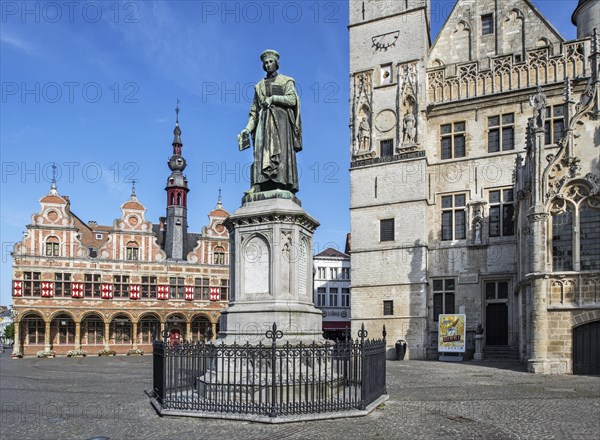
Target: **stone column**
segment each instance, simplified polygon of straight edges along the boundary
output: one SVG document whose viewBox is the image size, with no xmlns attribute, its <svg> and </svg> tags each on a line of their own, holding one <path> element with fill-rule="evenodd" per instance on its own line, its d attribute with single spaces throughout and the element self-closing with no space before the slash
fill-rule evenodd
<svg viewBox="0 0 600 440">
<path fill-rule="evenodd" d="M 534 274 L 531 284 L 531 356 L 528 362 L 528 370 L 535 373 L 549 373 L 548 369 L 548 334 L 547 297 L 546 280 L 544 275 L 546 262 L 546 250 L 545 233 L 548 214 L 544 212 L 542 206 L 537 206 L 528 216 L 533 237 L 531 252 L 532 271 Z"/>
<path fill-rule="evenodd" d="M 212 340 L 216 340 L 217 336 L 216 323 L 212 323 L 211 330 L 212 330 L 211 339 Z"/>
<path fill-rule="evenodd" d="M 191 322 L 186 322 L 186 335 L 185 340 L 188 342 L 192 342 L 191 331 Z"/>
<path fill-rule="evenodd" d="M 74 349 L 77 350 L 81 350 L 81 336 L 80 331 L 81 323 L 79 322 L 75 322 L 75 340 Z"/>
<path fill-rule="evenodd" d="M 44 340 L 45 344 L 44 351 L 50 351 L 51 349 L 50 333 L 51 325 L 51 321 L 46 321 L 45 324 L 45 336 Z"/>
<path fill-rule="evenodd" d="M 137 322 L 132 322 L 132 348 L 133 350 L 137 350 L 138 346 L 137 333 Z"/>
<path fill-rule="evenodd" d="M 110 332 L 110 324 L 109 322 L 105 322 L 104 326 L 104 348 L 105 350 L 109 350 L 110 348 L 109 344 Z"/>
<path fill-rule="evenodd" d="M 160 322 L 160 332 L 159 339 L 160 341 L 164 341 L 164 338 L 163 334 L 165 330 L 165 322 Z"/>
<path fill-rule="evenodd" d="M 13 351 L 11 357 L 15 358 L 19 357 L 22 353 L 21 341 L 20 336 L 20 322 L 16 321 L 14 321 L 14 340 Z"/>
</svg>

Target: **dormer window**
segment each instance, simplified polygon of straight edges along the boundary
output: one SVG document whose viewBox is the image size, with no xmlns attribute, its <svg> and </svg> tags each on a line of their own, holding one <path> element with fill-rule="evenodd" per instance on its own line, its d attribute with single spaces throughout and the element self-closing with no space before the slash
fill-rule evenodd
<svg viewBox="0 0 600 440">
<path fill-rule="evenodd" d="M 60 245 L 59 241 L 57 237 L 51 236 L 46 240 L 45 249 L 45 256 L 56 257 L 60 256 Z"/>
<path fill-rule="evenodd" d="M 214 248 L 213 254 L 214 258 L 214 264 L 220 265 L 224 265 L 225 263 L 225 252 L 223 247 L 219 246 Z"/>
<path fill-rule="evenodd" d="M 127 243 L 126 252 L 126 259 L 129 260 L 139 260 L 139 247 L 137 243 L 133 241 L 131 241 Z"/>
<path fill-rule="evenodd" d="M 103 234 L 97 233 L 95 236 L 97 240 L 101 240 L 103 238 Z"/>
</svg>

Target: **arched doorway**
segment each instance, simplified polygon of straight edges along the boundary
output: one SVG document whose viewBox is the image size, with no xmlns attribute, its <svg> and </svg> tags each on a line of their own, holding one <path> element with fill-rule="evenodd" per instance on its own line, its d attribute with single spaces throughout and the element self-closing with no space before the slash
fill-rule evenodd
<svg viewBox="0 0 600 440">
<path fill-rule="evenodd" d="M 128 315 L 122 314 L 117 314 L 112 320 L 110 324 L 110 340 L 111 348 L 114 344 L 115 351 L 118 347 L 118 346 L 130 348 L 132 341 L 132 323 Z"/>
<path fill-rule="evenodd" d="M 573 374 L 581 374 L 596 375 L 600 374 L 600 319 L 574 328 L 573 331 Z"/>
<path fill-rule="evenodd" d="M 211 324 L 209 319 L 205 315 L 201 315 L 196 317 L 192 320 L 191 327 L 191 340 L 194 342 L 205 341 L 206 330 L 211 328 Z"/>
<path fill-rule="evenodd" d="M 160 339 L 160 324 L 159 320 L 156 316 L 148 314 L 141 317 L 138 322 L 138 330 L 137 341 L 138 345 L 142 344 L 147 345 L 151 345 L 155 339 Z"/>
<path fill-rule="evenodd" d="M 34 353 L 44 348 L 45 340 L 45 322 L 39 314 L 30 312 L 23 317 L 20 322 L 20 343 L 24 354 L 26 355 Z"/>
<path fill-rule="evenodd" d="M 72 348 L 75 344 L 75 323 L 72 317 L 64 312 L 52 318 L 50 329 L 50 338 L 51 346 L 54 350 L 61 349 L 66 346 Z"/>
<path fill-rule="evenodd" d="M 176 315 L 172 315 L 167 319 L 165 329 L 169 333 L 167 338 L 171 344 L 174 344 L 182 342 L 185 340 L 186 321 L 183 316 L 175 314 Z"/>
<path fill-rule="evenodd" d="M 82 345 L 93 346 L 103 346 L 104 342 L 104 322 L 101 316 L 95 313 L 87 315 L 82 319 L 81 326 L 81 341 Z"/>
</svg>

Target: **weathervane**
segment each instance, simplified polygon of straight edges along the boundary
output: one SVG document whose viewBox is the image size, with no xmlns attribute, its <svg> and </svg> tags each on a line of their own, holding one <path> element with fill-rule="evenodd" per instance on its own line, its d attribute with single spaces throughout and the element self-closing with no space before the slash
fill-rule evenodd
<svg viewBox="0 0 600 440">
<path fill-rule="evenodd" d="M 176 103 L 177 101 L 177 105 L 175 110 L 176 114 L 176 122 L 178 125 L 178 115 L 180 110 L 179 107 L 180 100 L 177 97 Z"/>
</svg>

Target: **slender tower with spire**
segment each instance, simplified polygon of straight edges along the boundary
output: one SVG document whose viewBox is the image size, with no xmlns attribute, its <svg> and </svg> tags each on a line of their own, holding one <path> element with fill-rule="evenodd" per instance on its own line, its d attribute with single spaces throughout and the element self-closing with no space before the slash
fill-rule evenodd
<svg viewBox="0 0 600 440">
<path fill-rule="evenodd" d="M 185 259 L 185 254 L 187 247 L 187 194 L 189 191 L 187 178 L 182 174 L 186 167 L 186 162 L 182 155 L 181 131 L 178 120 L 179 108 L 179 100 L 177 100 L 176 115 L 176 123 L 174 131 L 173 149 L 173 153 L 167 164 L 172 172 L 167 181 L 166 189 L 167 194 L 167 212 L 165 224 L 166 228 L 165 234 L 164 249 L 169 259 L 180 260 Z"/>
</svg>

